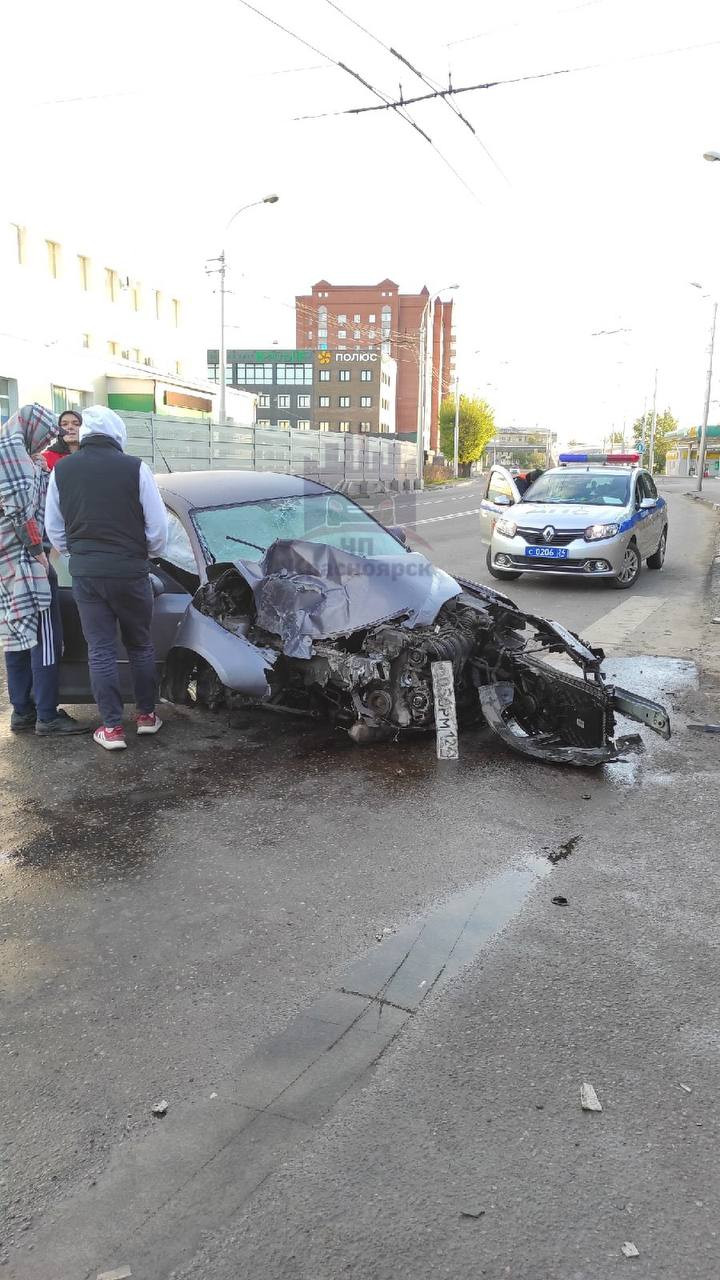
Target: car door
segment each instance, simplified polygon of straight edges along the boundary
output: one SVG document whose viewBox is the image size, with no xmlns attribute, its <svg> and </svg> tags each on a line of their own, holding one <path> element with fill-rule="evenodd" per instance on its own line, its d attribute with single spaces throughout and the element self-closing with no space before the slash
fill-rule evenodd
<svg viewBox="0 0 720 1280">
<path fill-rule="evenodd" d="M 649 517 L 647 521 L 649 542 L 649 555 L 654 554 L 658 547 L 663 530 L 665 520 L 664 505 L 660 502 L 658 491 L 653 478 L 649 472 L 643 472 L 643 479 L 644 489 L 647 496 L 652 498 L 656 504 L 655 508 L 649 511 Z"/>
<path fill-rule="evenodd" d="M 480 509 L 480 529 L 481 541 L 489 545 L 497 519 L 520 500 L 520 493 L 513 479 L 505 467 L 495 465 L 490 471 Z"/>
<path fill-rule="evenodd" d="M 652 526 L 654 511 L 649 509 L 643 509 L 642 504 L 645 499 L 651 496 L 649 488 L 646 483 L 645 473 L 641 471 L 635 474 L 634 501 L 634 509 L 635 515 L 634 534 L 641 557 L 644 559 L 651 554 L 655 548 L 653 540 L 653 530 Z"/>
</svg>

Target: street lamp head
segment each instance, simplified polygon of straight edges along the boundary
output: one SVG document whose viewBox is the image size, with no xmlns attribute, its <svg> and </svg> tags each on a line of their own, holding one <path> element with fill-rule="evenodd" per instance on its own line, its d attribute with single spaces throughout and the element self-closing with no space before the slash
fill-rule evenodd
<svg viewBox="0 0 720 1280">
<path fill-rule="evenodd" d="M 714 161 L 720 161 L 720 151 L 714 150 L 703 153 L 703 158 L 707 161 L 713 162 Z"/>
<path fill-rule="evenodd" d="M 279 196 L 276 194 L 272 194 L 265 197 L 262 202 L 268 204 L 273 204 L 279 201 Z"/>
</svg>

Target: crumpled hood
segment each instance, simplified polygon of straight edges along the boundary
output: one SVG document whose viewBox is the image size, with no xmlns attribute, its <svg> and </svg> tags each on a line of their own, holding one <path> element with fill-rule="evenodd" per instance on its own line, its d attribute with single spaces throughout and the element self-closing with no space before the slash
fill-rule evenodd
<svg viewBox="0 0 720 1280">
<path fill-rule="evenodd" d="M 121 417 L 111 409 L 100 405 L 96 405 L 82 410 L 82 425 L 79 432 L 79 440 L 81 444 L 89 435 L 99 435 L 107 437 L 124 450 L 127 443 L 127 430 Z"/>
<path fill-rule="evenodd" d="M 257 614 L 257 627 L 281 638 L 283 654 L 296 658 L 311 658 L 313 641 L 349 634 L 407 614 L 404 626 L 413 627 L 432 623 L 443 604 L 461 592 L 461 587 L 450 575 L 436 568 L 420 553 L 401 552 L 397 555 L 362 557 L 325 544 L 301 540 L 278 540 L 270 546 L 260 562 L 241 560 L 235 566 L 252 588 Z"/>
</svg>

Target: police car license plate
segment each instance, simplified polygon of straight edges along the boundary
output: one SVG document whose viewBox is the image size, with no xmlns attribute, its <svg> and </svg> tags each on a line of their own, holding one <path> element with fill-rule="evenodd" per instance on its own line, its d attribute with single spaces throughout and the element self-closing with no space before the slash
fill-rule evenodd
<svg viewBox="0 0 720 1280">
<path fill-rule="evenodd" d="M 528 557 L 548 559 L 564 559 L 568 558 L 568 548 L 535 546 L 537 547 L 527 547 L 525 553 Z"/>
</svg>

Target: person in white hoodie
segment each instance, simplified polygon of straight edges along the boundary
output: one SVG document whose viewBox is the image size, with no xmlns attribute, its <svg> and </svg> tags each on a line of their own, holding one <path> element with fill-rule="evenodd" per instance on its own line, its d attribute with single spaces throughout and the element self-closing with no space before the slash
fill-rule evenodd
<svg viewBox="0 0 720 1280">
<path fill-rule="evenodd" d="M 156 713 L 156 659 L 151 637 L 153 602 L 149 560 L 162 554 L 167 538 L 167 514 L 152 472 L 140 459 L 124 453 L 127 437 L 124 421 L 112 410 L 100 405 L 84 409 L 78 451 L 57 461 L 48 486 L 45 517 L 46 536 L 59 552 L 68 553 L 72 587 L 87 645 L 92 689 L 103 722 L 94 734 L 95 741 L 107 750 L 126 748 L 116 638 L 118 624 L 130 665 L 135 695 L 137 734 L 156 734 L 163 724 Z"/>
</svg>

